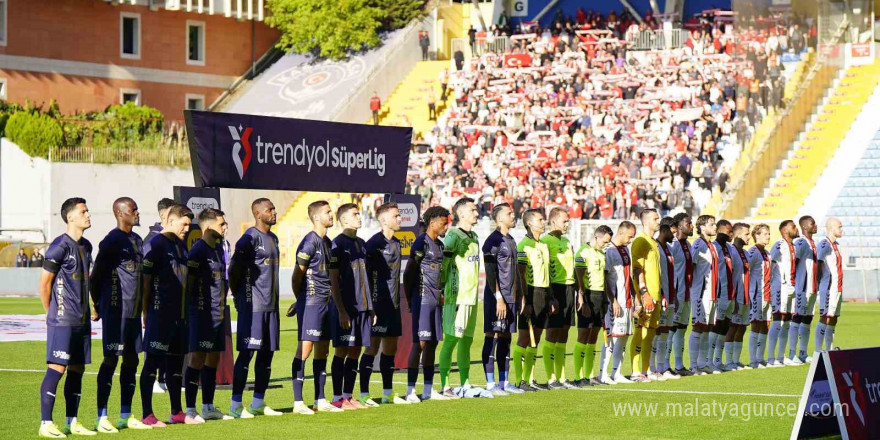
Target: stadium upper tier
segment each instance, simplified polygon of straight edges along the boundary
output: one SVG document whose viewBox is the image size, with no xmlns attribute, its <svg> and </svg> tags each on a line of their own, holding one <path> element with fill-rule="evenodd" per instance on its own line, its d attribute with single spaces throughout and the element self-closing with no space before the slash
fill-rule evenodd
<svg viewBox="0 0 880 440">
<path fill-rule="evenodd" d="M 803 205 L 808 196 L 837 150 L 856 118 L 861 112 L 864 105 L 872 94 L 880 79 L 880 61 L 870 65 L 853 67 L 847 70 L 805 135 L 804 140 L 797 145 L 793 155 L 773 185 L 757 212 L 756 217 L 762 219 L 776 219 L 789 218 L 795 215 Z"/>
</svg>

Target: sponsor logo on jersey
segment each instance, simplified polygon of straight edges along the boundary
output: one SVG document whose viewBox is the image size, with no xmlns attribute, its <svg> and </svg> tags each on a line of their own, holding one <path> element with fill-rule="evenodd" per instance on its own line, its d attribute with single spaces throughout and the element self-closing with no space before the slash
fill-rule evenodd
<svg viewBox="0 0 880 440">
<path fill-rule="evenodd" d="M 322 335 L 322 331 L 321 330 L 313 329 L 307 329 L 306 332 L 306 334 L 312 336 L 319 337 Z"/>
<path fill-rule="evenodd" d="M 56 350 L 54 351 L 53 352 L 53 357 L 60 359 L 67 360 L 71 359 L 70 358 L 70 354 L 64 351 Z"/>
<path fill-rule="evenodd" d="M 163 344 L 157 341 L 153 341 L 150 343 L 150 347 L 157 350 L 164 351 L 168 351 L 169 349 L 169 344 Z"/>
</svg>

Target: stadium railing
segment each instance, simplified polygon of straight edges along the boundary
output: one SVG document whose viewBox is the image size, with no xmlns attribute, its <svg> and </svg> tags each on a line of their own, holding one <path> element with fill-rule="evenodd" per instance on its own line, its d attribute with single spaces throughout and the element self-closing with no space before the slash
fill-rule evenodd
<svg viewBox="0 0 880 440">
<path fill-rule="evenodd" d="M 49 162 L 95 163 L 100 164 L 122 164 L 168 166 L 185 168 L 190 166 L 190 152 L 185 146 L 175 147 L 145 148 L 106 148 L 81 146 L 74 148 L 66 148 L 54 147 L 49 150 Z"/>
<path fill-rule="evenodd" d="M 763 142 L 757 140 L 741 153 L 742 160 L 738 161 L 729 174 L 731 190 L 722 196 L 719 212 L 727 217 L 743 218 L 747 217 L 756 200 L 761 196 L 767 183 L 790 147 L 800 133 L 839 71 L 838 67 L 822 63 L 816 63 L 811 68 L 805 80 L 801 85 L 786 110 L 780 113 L 775 123 Z"/>
</svg>

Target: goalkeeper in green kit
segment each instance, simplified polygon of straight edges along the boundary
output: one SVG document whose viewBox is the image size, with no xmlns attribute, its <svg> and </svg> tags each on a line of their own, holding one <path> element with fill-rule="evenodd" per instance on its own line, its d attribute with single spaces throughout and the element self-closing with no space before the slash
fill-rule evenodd
<svg viewBox="0 0 880 440">
<path fill-rule="evenodd" d="M 464 397 L 493 396 L 485 390 L 471 386 L 469 382 L 470 352 L 476 326 L 480 257 L 480 250 L 477 234 L 471 230 L 478 221 L 478 212 L 474 200 L 469 198 L 461 198 L 454 205 L 452 210 L 454 225 L 445 236 L 443 260 L 440 277 L 445 283 L 444 292 L 443 325 L 444 338 L 439 360 L 441 386 L 444 396 L 451 398 Z M 453 390 L 449 383 L 449 378 L 453 352 L 456 348 L 461 387 Z"/>
</svg>

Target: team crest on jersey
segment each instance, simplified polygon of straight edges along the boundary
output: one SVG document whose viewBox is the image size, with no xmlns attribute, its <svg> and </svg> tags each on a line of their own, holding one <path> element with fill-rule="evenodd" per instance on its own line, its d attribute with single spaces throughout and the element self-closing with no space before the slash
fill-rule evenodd
<svg viewBox="0 0 880 440">
<path fill-rule="evenodd" d="M 125 269 L 128 271 L 134 271 L 135 269 L 135 265 L 134 261 L 127 261 L 125 265 Z"/>
</svg>

